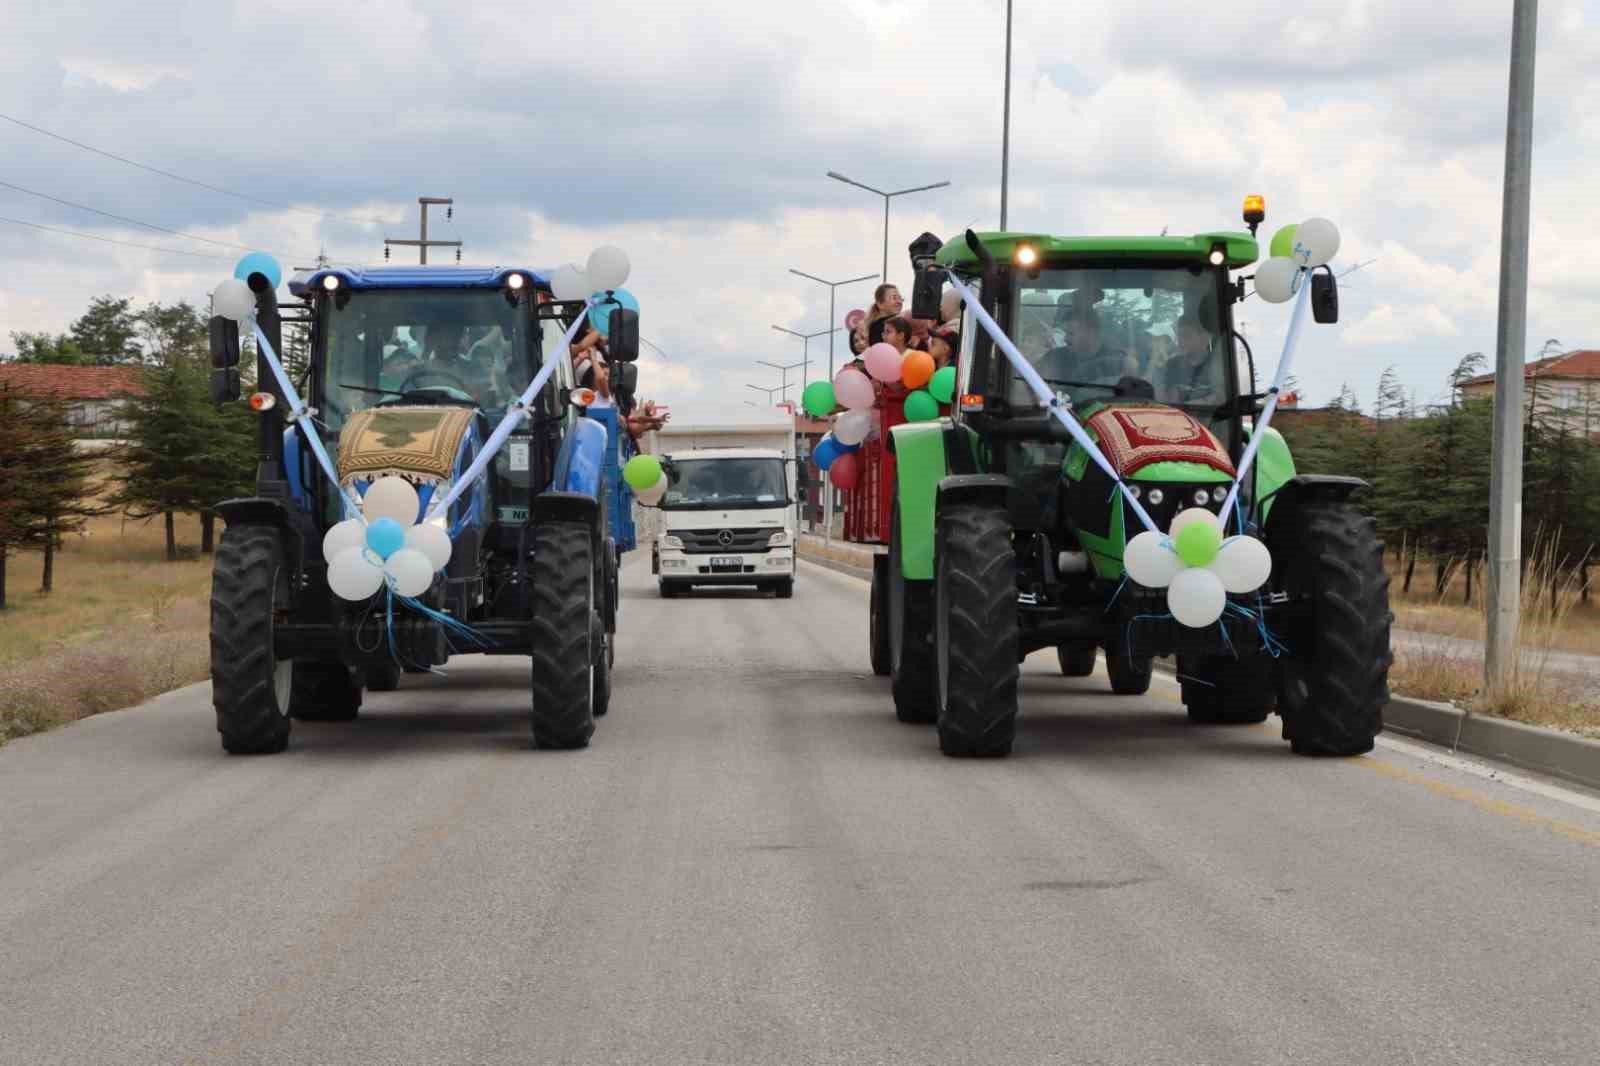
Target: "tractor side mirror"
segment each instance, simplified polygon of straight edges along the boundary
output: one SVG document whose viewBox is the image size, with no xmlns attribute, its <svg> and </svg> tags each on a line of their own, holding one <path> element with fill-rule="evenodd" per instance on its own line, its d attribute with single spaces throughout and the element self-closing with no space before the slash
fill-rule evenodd
<svg viewBox="0 0 1600 1066">
<path fill-rule="evenodd" d="M 210 397 L 213 404 L 219 406 L 240 400 L 241 394 L 241 384 L 240 375 L 237 369 L 230 367 L 213 370 L 210 379 Z"/>
<path fill-rule="evenodd" d="M 240 345 L 237 321 L 214 315 L 209 321 L 209 349 L 213 367 L 219 369 L 236 367 L 240 359 Z"/>
<path fill-rule="evenodd" d="M 611 360 L 622 363 L 630 363 L 636 361 L 639 355 L 639 337 L 638 312 L 630 309 L 618 307 L 610 312 L 607 346 L 608 355 Z"/>
<path fill-rule="evenodd" d="M 1338 322 L 1338 295 L 1336 279 L 1330 270 L 1323 273 L 1313 273 L 1311 280 L 1312 286 L 1310 300 L 1314 321 L 1320 324 L 1332 324 Z"/>
<path fill-rule="evenodd" d="M 939 322 L 941 315 L 941 302 L 944 284 L 944 273 L 936 268 L 920 270 L 915 277 L 913 287 L 912 318 Z"/>
</svg>

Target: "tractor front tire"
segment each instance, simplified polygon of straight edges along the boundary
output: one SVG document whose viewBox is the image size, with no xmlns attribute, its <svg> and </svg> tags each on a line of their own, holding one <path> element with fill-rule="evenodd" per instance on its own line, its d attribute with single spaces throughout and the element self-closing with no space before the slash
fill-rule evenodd
<svg viewBox="0 0 1600 1066">
<path fill-rule="evenodd" d="M 869 605 L 869 657 L 873 675 L 887 677 L 890 673 L 890 653 L 888 643 L 887 607 L 888 558 L 883 555 L 874 555 L 873 560 Z"/>
<path fill-rule="evenodd" d="M 1105 648 L 1108 675 L 1113 693 L 1119 695 L 1142 695 L 1148 692 L 1152 680 L 1153 662 L 1151 657 L 1135 658 L 1126 637 L 1124 626 L 1119 625 L 1116 632 L 1106 641 Z"/>
<path fill-rule="evenodd" d="M 346 666 L 340 662 L 296 661 L 293 666 L 291 703 L 291 717 L 304 721 L 340 722 L 357 719 L 362 702 L 363 690 L 359 678 Z"/>
<path fill-rule="evenodd" d="M 1056 651 L 1060 673 L 1066 677 L 1086 677 L 1093 674 L 1096 662 L 1097 647 L 1093 642 L 1078 642 L 1058 645 Z"/>
<path fill-rule="evenodd" d="M 291 729 L 289 714 L 293 660 L 278 660 L 274 654 L 273 627 L 279 592 L 288 586 L 283 572 L 286 562 L 278 530 L 267 526 L 230 525 L 225 528 L 216 547 L 211 599 L 210 660 L 214 705 L 222 746 L 229 754 L 271 754 L 285 750 Z"/>
<path fill-rule="evenodd" d="M 369 692 L 389 692 L 398 689 L 404 670 L 400 664 L 391 660 L 368 665 L 365 674 L 365 687 Z"/>
<path fill-rule="evenodd" d="M 1264 654 L 1241 660 L 1225 657 L 1213 657 L 1192 663 L 1179 658 L 1178 669 L 1182 699 L 1190 722 L 1197 724 L 1256 724 L 1264 721 L 1273 710 L 1275 696 L 1272 659 Z"/>
<path fill-rule="evenodd" d="M 936 662 L 933 645 L 933 581 L 904 579 L 901 559 L 899 509 L 896 503 L 892 512 L 891 538 L 886 591 L 888 600 L 891 692 L 898 721 L 910 724 L 932 724 L 938 718 L 938 695 L 934 670 Z"/>
<path fill-rule="evenodd" d="M 940 510 L 936 553 L 935 640 L 940 706 L 937 722 L 941 752 L 955 757 L 995 757 L 1009 754 L 1013 745 L 1017 712 L 1018 640 L 1015 561 L 1009 516 L 1006 509 L 978 503 L 960 503 Z"/>
<path fill-rule="evenodd" d="M 593 674 L 597 657 L 594 642 L 595 593 L 591 530 L 583 523 L 552 521 L 534 527 L 534 556 L 530 569 L 532 609 L 531 726 L 533 745 L 541 749 L 573 749 L 586 747 L 595 729 Z"/>
<path fill-rule="evenodd" d="M 1382 710 L 1388 700 L 1387 676 L 1391 663 L 1388 581 L 1375 521 L 1347 503 L 1318 502 L 1305 504 L 1294 517 L 1295 528 L 1274 540 L 1274 587 L 1286 591 L 1302 612 L 1283 637 L 1287 649 L 1277 660 L 1278 711 L 1283 721 L 1283 734 L 1296 754 L 1311 756 L 1353 756 L 1369 752 L 1382 728 Z"/>
<path fill-rule="evenodd" d="M 603 618 L 596 612 L 592 624 L 594 631 L 591 636 L 592 648 L 596 655 L 593 677 L 593 713 L 596 718 L 604 716 L 608 712 L 611 692 L 610 667 L 612 660 L 610 646 L 614 638 L 605 633 Z"/>
</svg>

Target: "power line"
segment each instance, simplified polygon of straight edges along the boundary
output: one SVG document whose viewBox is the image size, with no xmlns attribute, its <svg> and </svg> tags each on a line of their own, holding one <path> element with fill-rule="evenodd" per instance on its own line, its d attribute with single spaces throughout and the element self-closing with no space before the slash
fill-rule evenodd
<svg viewBox="0 0 1600 1066">
<path fill-rule="evenodd" d="M 147 245 L 123 241 L 101 236 L 52 227 L 17 219 L 0 216 L 0 222 L 14 224 L 48 232 L 88 239 L 124 246 L 169 254 L 223 261 L 230 260 L 232 256 L 223 256 Z"/>
<path fill-rule="evenodd" d="M 19 126 L 78 148 L 157 175 L 238 199 L 262 204 L 302 214 L 355 222 L 367 225 L 386 225 L 382 220 L 298 208 L 286 203 L 241 193 L 217 186 L 132 160 L 45 129 L 1 112 L 0 118 Z"/>
<path fill-rule="evenodd" d="M 263 250 L 256 246 L 239 244 L 185 233 L 180 231 L 115 214 L 33 190 L 0 180 L 0 187 L 8 188 L 77 209 L 83 210 L 122 222 L 196 241 L 203 242 L 224 247 L 253 251 Z M 280 258 L 304 258 L 299 256 L 290 256 L 274 253 Z"/>
</svg>

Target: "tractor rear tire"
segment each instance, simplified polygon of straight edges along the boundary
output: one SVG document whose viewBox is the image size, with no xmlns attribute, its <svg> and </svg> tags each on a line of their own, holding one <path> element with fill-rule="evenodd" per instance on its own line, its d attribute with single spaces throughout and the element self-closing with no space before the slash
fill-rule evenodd
<svg viewBox="0 0 1600 1066">
<path fill-rule="evenodd" d="M 390 660 L 385 662 L 370 664 L 365 670 L 365 687 L 369 692 L 388 692 L 397 690 L 404 671 L 399 663 Z"/>
<path fill-rule="evenodd" d="M 938 695 L 934 670 L 936 662 L 933 645 L 933 581 L 904 579 L 901 560 L 899 511 L 897 503 L 893 509 L 887 581 L 891 692 L 897 719 L 907 724 L 931 724 L 938 720 Z"/>
<path fill-rule="evenodd" d="M 887 606 L 887 556 L 875 554 L 873 561 L 869 606 L 869 656 L 873 675 L 887 677 L 890 673 L 890 655 L 888 643 Z"/>
<path fill-rule="evenodd" d="M 222 746 L 229 754 L 269 754 L 284 751 L 292 728 L 289 714 L 293 660 L 278 660 L 274 654 L 273 627 L 279 592 L 287 588 L 284 553 L 278 530 L 266 526 L 230 525 L 225 528 L 216 546 L 211 599 L 210 662 L 214 705 Z"/>
<path fill-rule="evenodd" d="M 594 692 L 593 697 L 594 717 L 603 717 L 608 711 L 611 692 L 610 670 L 611 660 L 610 645 L 612 638 L 605 633 L 603 618 L 597 612 L 592 623 L 596 631 L 591 636 L 592 648 L 596 653 L 596 660 L 593 677 Z"/>
<path fill-rule="evenodd" d="M 1275 699 L 1272 659 L 1265 655 L 1256 655 L 1242 661 L 1229 657 L 1212 657 L 1192 663 L 1179 658 L 1178 669 L 1182 698 L 1190 723 L 1214 725 L 1255 724 L 1265 721 L 1273 708 Z"/>
<path fill-rule="evenodd" d="M 596 593 L 591 553 L 593 542 L 590 529 L 583 523 L 552 521 L 534 527 L 534 556 L 530 569 L 532 611 L 531 692 L 532 696 L 531 727 L 533 746 L 542 749 L 573 750 L 587 746 L 595 728 L 593 674 L 597 657 L 593 642 Z"/>
<path fill-rule="evenodd" d="M 1283 721 L 1283 734 L 1296 754 L 1311 756 L 1356 756 L 1370 751 L 1382 726 L 1382 710 L 1388 700 L 1387 676 L 1391 663 L 1388 583 L 1375 521 L 1347 503 L 1316 502 L 1304 504 L 1294 517 L 1294 529 L 1285 531 L 1271 546 L 1274 556 L 1274 587 L 1303 602 L 1306 611 L 1283 636 L 1287 649 L 1277 660 L 1278 711 Z"/>
<path fill-rule="evenodd" d="M 1093 674 L 1096 663 L 1097 647 L 1092 641 L 1057 645 L 1056 652 L 1061 674 L 1066 677 L 1087 677 Z"/>
<path fill-rule="evenodd" d="M 340 722 L 357 719 L 362 702 L 363 690 L 358 676 L 342 663 L 306 661 L 293 663 L 291 717 L 304 721 Z"/>
<path fill-rule="evenodd" d="M 1135 658 L 1125 636 L 1124 628 L 1120 624 L 1106 642 L 1105 649 L 1108 675 L 1113 693 L 1119 695 L 1142 695 L 1148 692 L 1151 682 L 1153 670 L 1153 661 L 1151 657 Z"/>
<path fill-rule="evenodd" d="M 1009 514 L 1004 508 L 980 503 L 960 503 L 940 510 L 936 556 L 935 642 L 941 706 L 937 721 L 941 752 L 954 757 L 995 757 L 1009 754 L 1014 742 L 1017 711 L 1018 627 L 1016 596 L 1016 563 Z"/>
</svg>

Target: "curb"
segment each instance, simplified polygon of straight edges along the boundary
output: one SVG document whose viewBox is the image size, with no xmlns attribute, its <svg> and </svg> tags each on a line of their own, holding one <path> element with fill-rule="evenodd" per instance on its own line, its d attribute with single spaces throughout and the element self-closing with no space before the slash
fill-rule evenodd
<svg viewBox="0 0 1600 1066">
<path fill-rule="evenodd" d="M 1393 696 L 1382 712 L 1385 731 L 1436 745 L 1444 749 L 1493 760 L 1600 791 L 1600 741 L 1512 720 L 1467 713 L 1451 705 Z M 817 554 L 802 538 L 798 554 L 806 561 L 862 580 L 870 580 L 871 570 Z"/>
</svg>

